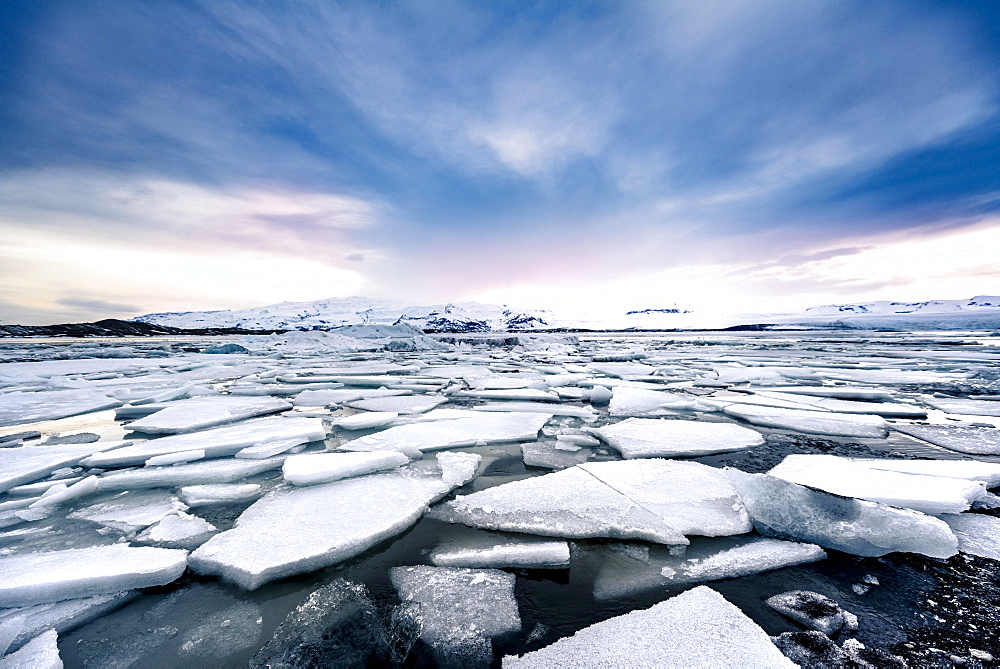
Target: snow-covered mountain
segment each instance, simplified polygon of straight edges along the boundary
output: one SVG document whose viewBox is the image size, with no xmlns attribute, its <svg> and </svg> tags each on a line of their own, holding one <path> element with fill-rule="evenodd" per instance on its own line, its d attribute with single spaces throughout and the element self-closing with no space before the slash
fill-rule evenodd
<svg viewBox="0 0 1000 669">
<path fill-rule="evenodd" d="M 226 327 L 250 329 L 297 330 L 328 329 L 349 325 L 406 323 L 424 330 L 475 332 L 482 331 L 547 329 L 552 313 L 544 310 L 516 310 L 503 305 L 480 304 L 472 302 L 455 304 L 416 306 L 387 300 L 358 297 L 347 297 L 308 302 L 286 302 L 262 307 L 237 310 L 156 313 L 135 317 L 133 321 L 184 328 Z"/>
<path fill-rule="evenodd" d="M 935 300 L 916 302 L 902 302 L 880 301 L 865 303 L 828 305 L 808 308 L 802 314 L 782 314 L 775 322 L 815 325 L 839 325 L 868 329 L 877 328 L 922 329 L 1000 329 L 1000 296 L 977 296 L 966 300 Z"/>
<path fill-rule="evenodd" d="M 977 296 L 967 300 L 937 300 L 918 302 L 900 302 L 880 301 L 865 303 L 817 306 L 806 309 L 804 315 L 825 317 L 833 315 L 840 316 L 862 315 L 925 314 L 990 313 L 1000 308 L 1000 296 Z"/>
</svg>

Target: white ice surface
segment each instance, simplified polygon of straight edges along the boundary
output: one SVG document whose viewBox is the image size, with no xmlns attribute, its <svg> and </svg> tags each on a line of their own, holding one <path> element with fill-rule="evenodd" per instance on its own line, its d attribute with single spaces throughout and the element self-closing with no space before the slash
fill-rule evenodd
<svg viewBox="0 0 1000 669">
<path fill-rule="evenodd" d="M 220 459 L 163 467 L 150 467 L 107 473 L 99 476 L 99 490 L 105 491 L 141 489 L 224 483 L 232 483 L 253 475 L 280 468 L 286 458 L 280 457 L 257 460 Z"/>
<path fill-rule="evenodd" d="M 470 390 L 468 391 L 459 391 L 453 394 L 457 397 L 465 397 L 489 400 L 538 401 L 543 401 L 556 402 L 559 398 L 557 394 L 552 392 L 527 388 L 525 389 Z"/>
<path fill-rule="evenodd" d="M 409 462 L 409 458 L 401 453 L 391 452 L 355 452 L 313 453 L 292 455 L 286 459 L 282 468 L 284 479 L 291 484 L 302 486 L 330 482 L 346 478 L 397 468 Z"/>
<path fill-rule="evenodd" d="M 880 416 L 857 414 L 842 414 L 830 412 L 788 409 L 742 404 L 730 404 L 722 409 L 727 414 L 740 418 L 757 425 L 806 433 L 839 436 L 870 438 L 883 438 L 887 435 L 888 423 Z"/>
<path fill-rule="evenodd" d="M 537 402 L 519 401 L 504 401 L 502 402 L 488 402 L 484 404 L 471 407 L 473 411 L 504 412 L 520 412 L 543 413 L 551 415 L 578 417 L 588 422 L 598 419 L 598 413 L 589 407 Z"/>
<path fill-rule="evenodd" d="M 179 491 L 180 498 L 191 508 L 220 504 L 227 504 L 244 502 L 253 500 L 260 496 L 261 486 L 257 484 L 209 484 L 207 485 L 196 485 L 181 487 Z"/>
<path fill-rule="evenodd" d="M 796 667 L 772 643 L 767 633 L 720 594 L 705 586 L 700 586 L 647 609 L 634 611 L 590 626 L 545 648 L 518 657 L 510 656 L 504 658 L 503 667 L 535 667 L 547 669 L 585 667 Z"/>
<path fill-rule="evenodd" d="M 62 669 L 63 665 L 57 646 L 58 636 L 56 630 L 48 630 L 27 643 L 19 650 L 0 659 L 0 669 Z"/>
<path fill-rule="evenodd" d="M 433 409 L 447 401 L 446 397 L 436 396 L 410 395 L 402 396 L 378 397 L 347 402 L 344 406 L 371 412 L 391 412 L 404 415 L 408 414 L 423 413 Z"/>
<path fill-rule="evenodd" d="M 134 442 L 128 441 L 99 441 L 86 444 L 72 444 L 48 446 L 40 446 L 36 445 L 5 448 L 0 449 L 0 492 L 40 479 L 61 468 L 75 465 L 93 454 L 125 447 Z"/>
<path fill-rule="evenodd" d="M 187 551 L 146 547 L 132 547 L 116 544 L 106 546 L 41 553 L 30 553 L 0 558 L 0 571 L 4 576 L 0 581 L 0 607 L 21 607 L 167 584 L 180 577 L 187 565 Z"/>
<path fill-rule="evenodd" d="M 205 450 L 207 459 L 232 455 L 247 447 L 268 442 L 298 440 L 302 443 L 324 439 L 326 435 L 321 419 L 272 417 L 249 420 L 233 425 L 198 432 L 160 437 L 117 449 L 115 453 L 101 453 L 88 458 L 85 464 L 91 467 L 119 467 L 142 463 L 154 456 L 193 450 Z"/>
<path fill-rule="evenodd" d="M 615 417 L 619 416 L 652 417 L 666 415 L 672 415 L 677 411 L 702 411 L 713 412 L 719 410 L 716 406 L 691 397 L 665 391 L 640 389 L 630 387 L 616 386 L 609 404 L 609 415 Z"/>
<path fill-rule="evenodd" d="M 170 465 L 199 460 L 205 458 L 206 453 L 204 449 L 184 451 L 166 454 L 152 457 L 145 461 L 144 466 L 161 466 Z"/>
<path fill-rule="evenodd" d="M 972 415 L 1000 417 L 1000 401 L 992 400 L 983 400 L 960 398 L 949 398 L 923 397 L 922 401 L 932 407 L 951 414 Z"/>
<path fill-rule="evenodd" d="M 384 426 L 391 423 L 397 419 L 399 414 L 395 412 L 385 411 L 369 411 L 347 416 L 340 417 L 332 421 L 334 425 L 342 429 L 352 430 L 361 429 L 367 429 Z"/>
<path fill-rule="evenodd" d="M 240 420 L 291 409 L 292 404 L 284 400 L 272 397 L 213 396 L 215 397 L 202 397 L 172 402 L 170 406 L 145 417 L 128 424 L 129 429 L 143 433 L 171 434 L 205 429 Z"/>
<path fill-rule="evenodd" d="M 247 589 L 254 589 L 269 581 L 322 568 L 350 558 L 376 544 L 405 530 L 422 516 L 430 503 L 447 493 L 451 489 L 438 478 L 414 475 L 406 471 L 366 476 L 299 488 L 279 487 L 249 507 L 238 519 L 235 527 L 214 537 L 191 555 L 191 568 L 198 573 L 218 575 Z"/>
<path fill-rule="evenodd" d="M 35 605 L 29 607 L 5 609 L 0 610 L 0 657 L 6 652 L 18 649 L 26 642 L 47 630 L 53 629 L 61 635 L 86 623 L 135 599 L 140 594 L 135 591 L 125 591 L 116 593 Z"/>
<path fill-rule="evenodd" d="M 111 498 L 74 511 L 68 517 L 72 519 L 89 521 L 105 527 L 111 528 L 126 534 L 145 528 L 176 512 L 187 508 L 170 491 L 156 490 L 141 490 L 121 493 Z"/>
<path fill-rule="evenodd" d="M 894 430 L 926 441 L 946 449 L 958 452 L 976 455 L 1000 455 L 1000 429 L 989 427 L 940 425 L 918 425 L 897 423 L 892 426 Z"/>
<path fill-rule="evenodd" d="M 107 395 L 104 391 L 92 389 L 70 389 L 33 392 L 12 392 L 4 394 L 0 407 L 0 427 L 26 424 L 40 421 L 51 420 L 117 407 L 124 403 Z"/>
<path fill-rule="evenodd" d="M 468 412 L 463 417 L 445 420 L 433 420 L 397 426 L 347 442 L 341 446 L 342 450 L 368 451 L 383 450 L 413 450 L 426 451 L 457 447 L 530 440 L 536 438 L 539 430 L 550 418 L 552 414 L 521 413 L 482 413 Z"/>
<path fill-rule="evenodd" d="M 450 452 L 445 451 L 437 454 L 436 459 L 441 470 L 443 481 L 450 486 L 459 487 L 471 481 L 476 477 L 478 468 L 482 460 L 482 455 L 474 453 Z"/>
<path fill-rule="evenodd" d="M 403 396 L 412 394 L 411 390 L 403 390 L 381 388 L 375 389 L 325 390 L 304 390 L 293 398 L 294 406 L 326 406 L 375 397 Z"/>
<path fill-rule="evenodd" d="M 897 551 L 919 553 L 933 557 L 949 557 L 957 553 L 957 539 L 943 521 L 916 511 L 858 499 L 847 498 L 815 490 L 765 474 L 750 474 L 728 467 L 725 472 L 734 485 L 749 512 L 755 528 L 763 535 L 807 542 L 861 556 L 878 556 Z"/>
<path fill-rule="evenodd" d="M 743 450 L 764 443 L 764 437 L 757 431 L 730 423 L 705 422 L 681 420 L 630 418 L 623 421 L 594 430 L 604 441 L 617 450 L 626 458 L 676 457 L 687 457 Z"/>
<path fill-rule="evenodd" d="M 988 489 L 1000 485 L 1000 463 L 971 460 L 915 460 L 893 459 L 852 459 L 857 463 L 871 469 L 901 472 L 921 475 L 946 477 L 985 482 Z"/>
<path fill-rule="evenodd" d="M 847 497 L 852 497 L 912 509 L 933 515 L 945 513 L 958 513 L 970 509 L 971 503 L 985 496 L 986 488 L 984 482 L 941 476 L 930 476 L 873 468 L 866 462 L 825 454 L 790 454 L 779 464 L 768 472 L 772 476 Z"/>
<path fill-rule="evenodd" d="M 429 559 L 433 565 L 443 567 L 496 568 L 543 568 L 568 567 L 570 562 L 570 552 L 568 542 L 561 540 L 546 539 L 530 537 L 491 535 L 481 536 L 477 535 L 472 537 L 462 537 L 450 539 L 430 552 Z"/>
</svg>

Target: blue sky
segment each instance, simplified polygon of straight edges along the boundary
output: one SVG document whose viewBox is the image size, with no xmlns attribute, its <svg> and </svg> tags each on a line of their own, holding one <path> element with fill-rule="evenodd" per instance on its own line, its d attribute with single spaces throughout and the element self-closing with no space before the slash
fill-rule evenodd
<svg viewBox="0 0 1000 669">
<path fill-rule="evenodd" d="M 357 294 L 423 303 L 475 300 L 557 308 L 617 311 L 682 303 L 700 309 L 771 311 L 834 301 L 968 297 L 1000 292 L 1000 8 L 993 2 L 539 2 L 11 2 L 0 9 L 0 322 L 46 323 L 169 310 L 229 308 Z"/>
</svg>

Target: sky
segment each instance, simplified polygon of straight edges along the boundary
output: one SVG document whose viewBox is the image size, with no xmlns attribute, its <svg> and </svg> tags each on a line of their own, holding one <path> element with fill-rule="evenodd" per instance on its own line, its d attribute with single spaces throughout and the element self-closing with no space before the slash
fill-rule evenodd
<svg viewBox="0 0 1000 669">
<path fill-rule="evenodd" d="M 682 305 L 697 311 L 765 313 L 830 303 L 963 298 L 1000 293 L 1000 5 L 995 2 L 792 0 L 545 2 L 186 0 L 158 2 L 6 0 L 0 8 L 0 323 L 48 324 L 171 311 L 233 308 L 358 295 L 422 304 L 472 301 L 595 313 Z"/>
</svg>

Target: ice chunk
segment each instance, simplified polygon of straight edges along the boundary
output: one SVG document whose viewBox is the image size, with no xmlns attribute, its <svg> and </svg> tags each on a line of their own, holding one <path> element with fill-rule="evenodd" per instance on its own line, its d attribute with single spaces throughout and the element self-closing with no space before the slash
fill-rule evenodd
<svg viewBox="0 0 1000 669">
<path fill-rule="evenodd" d="M 377 609 L 371 600 L 364 585 L 338 578 L 312 593 L 290 613 L 278 627 L 273 636 L 253 658 L 249 664 L 254 669 L 328 666 L 357 667 L 383 665 L 387 662 L 385 632 Z"/>
<path fill-rule="evenodd" d="M 420 638 L 432 648 L 439 657 L 439 664 L 450 664 L 453 657 L 467 655 L 469 646 L 481 648 L 488 645 L 484 640 L 521 629 L 521 621 L 514 595 L 515 575 L 498 570 L 424 566 L 390 568 L 390 578 L 402 601 L 419 603 L 422 626 Z"/>
<path fill-rule="evenodd" d="M 210 484 L 208 485 L 193 485 L 180 488 L 179 493 L 182 500 L 191 508 L 221 504 L 229 504 L 247 502 L 257 499 L 261 493 L 261 486 L 257 484 Z"/>
<path fill-rule="evenodd" d="M 214 537 L 191 555 L 191 568 L 198 573 L 218 575 L 247 589 L 254 589 L 267 582 L 331 565 L 359 554 L 374 545 L 405 530 L 422 516 L 428 505 L 448 492 L 451 488 L 437 478 L 423 477 L 401 471 L 342 480 L 336 482 L 298 488 L 277 488 L 248 508 L 238 519 L 235 527 Z"/>
<path fill-rule="evenodd" d="M 963 513 L 954 515 L 945 515 L 941 517 L 954 532 L 958 540 L 958 547 L 960 551 L 1000 561 L 1000 518 L 981 514 Z"/>
<path fill-rule="evenodd" d="M 0 669 L 60 669 L 64 666 L 59 654 L 57 643 L 58 637 L 56 630 L 48 630 L 26 644 L 18 651 L 0 659 Z"/>
<path fill-rule="evenodd" d="M 430 554 L 429 558 L 433 565 L 441 567 L 494 568 L 514 567 L 521 568 L 557 568 L 568 567 L 570 562 L 570 551 L 567 541 L 525 537 L 504 536 L 490 534 L 467 537 L 461 536 L 437 547 Z"/>
<path fill-rule="evenodd" d="M 872 469 L 899 472 L 929 476 L 947 477 L 972 481 L 982 481 L 990 488 L 1000 485 L 1000 463 L 990 463 L 971 460 L 913 460 L 891 459 L 851 459 L 856 463 Z"/>
<path fill-rule="evenodd" d="M 786 387 L 770 387 L 768 392 L 778 392 L 790 394 L 846 399 L 881 401 L 888 401 L 893 399 L 893 394 L 883 389 L 854 386 L 790 386 Z"/>
<path fill-rule="evenodd" d="M 121 493 L 109 499 L 78 510 L 69 514 L 68 518 L 88 521 L 126 534 L 143 529 L 180 510 L 187 509 L 171 492 L 158 491 L 138 491 Z"/>
<path fill-rule="evenodd" d="M 835 635 L 845 628 L 850 629 L 856 626 L 851 624 L 857 620 L 853 615 L 843 610 L 837 602 L 821 594 L 810 591 L 797 590 L 777 594 L 764 601 L 766 605 L 806 627 L 830 636 Z"/>
<path fill-rule="evenodd" d="M 594 666 L 619 667 L 634 666 L 638 662 L 649 667 L 795 667 L 772 643 L 766 632 L 717 592 L 705 586 L 700 586 L 647 609 L 634 611 L 590 626 L 545 648 L 518 657 L 510 656 L 504 658 L 503 667 L 571 667 Z"/>
<path fill-rule="evenodd" d="M 594 430 L 597 435 L 628 458 L 673 457 L 687 457 L 743 450 L 763 443 L 765 438 L 757 431 L 729 423 L 723 423 L 677 420 L 630 418 L 618 423 Z"/>
<path fill-rule="evenodd" d="M 284 456 L 259 460 L 243 460 L 227 459 L 215 460 L 163 467 L 152 467 L 104 474 L 99 477 L 99 491 L 128 490 L 208 484 L 229 483 L 270 470 L 279 469 L 285 461 Z"/>
<path fill-rule="evenodd" d="M 755 528 L 763 535 L 803 541 L 861 556 L 878 556 L 897 551 L 912 552 L 942 558 L 949 557 L 957 553 L 957 539 L 943 521 L 909 509 L 901 509 L 874 502 L 843 497 L 812 489 L 765 474 L 748 474 L 728 467 L 725 472 L 736 488 L 749 512 Z"/>
<path fill-rule="evenodd" d="M 587 399 L 591 404 L 602 405 L 608 404 L 611 400 L 613 396 L 613 392 L 609 387 L 599 385 L 592 388 L 587 395 Z"/>
<path fill-rule="evenodd" d="M 259 646 L 263 620 L 261 608 L 256 603 L 248 601 L 238 601 L 229 607 L 202 619 L 201 623 L 189 630 L 179 639 L 180 645 L 177 653 L 181 661 L 186 661 L 196 666 L 219 666 L 224 658 L 230 657 L 235 653 Z"/>
<path fill-rule="evenodd" d="M 40 553 L 30 553 L 0 558 L 0 572 L 5 576 L 0 582 L 0 607 L 21 607 L 166 584 L 178 578 L 186 569 L 187 551 L 146 547 L 132 547 L 116 544 L 97 547 Z"/>
<path fill-rule="evenodd" d="M 376 412 L 364 412 L 353 415 L 341 417 L 334 420 L 333 424 L 342 429 L 352 430 L 361 429 L 366 429 L 383 426 L 391 423 L 397 419 L 399 414 L 395 412 Z"/>
<path fill-rule="evenodd" d="M 482 455 L 471 453 L 461 453 L 443 452 L 437 454 L 436 458 L 442 473 L 442 480 L 450 486 L 459 487 L 466 484 L 475 478 L 482 459 Z"/>
<path fill-rule="evenodd" d="M 398 414 L 413 414 L 427 412 L 446 402 L 447 397 L 433 396 L 409 395 L 411 396 L 401 396 L 379 397 L 358 400 L 346 403 L 345 406 L 371 412 L 390 412 Z"/>
<path fill-rule="evenodd" d="M 598 413 L 587 407 L 537 402 L 515 401 L 505 401 L 503 402 L 490 402 L 472 407 L 473 411 L 496 411 L 545 413 L 550 415 L 569 416 L 580 418 L 588 422 L 598 419 Z"/>
<path fill-rule="evenodd" d="M 694 411 L 713 412 L 719 409 L 715 405 L 666 391 L 650 390 L 628 387 L 616 387 L 610 400 L 609 411 L 610 416 L 626 416 L 649 417 L 668 415 L 674 415 L 676 411 Z"/>
<path fill-rule="evenodd" d="M 758 392 L 756 396 L 797 403 L 800 408 L 845 413 L 870 414 L 886 417 L 908 417 L 912 418 L 923 417 L 927 415 L 927 410 L 912 404 L 866 401 L 857 401 L 823 397 L 814 397 L 789 393 L 771 392 Z"/>
<path fill-rule="evenodd" d="M 305 390 L 296 395 L 293 399 L 294 406 L 327 406 L 376 397 L 385 397 L 411 395 L 413 391 L 396 389 L 378 388 L 380 389 L 318 390 Z"/>
<path fill-rule="evenodd" d="M 0 427 L 25 424 L 47 420 L 53 420 L 121 406 L 124 402 L 108 396 L 103 390 L 85 389 L 71 389 L 34 392 L 10 392 L 3 395 L 3 401 L 0 405 Z"/>
<path fill-rule="evenodd" d="M 285 481 L 297 485 L 312 485 L 396 468 L 407 463 L 410 459 L 398 452 L 347 452 L 343 453 L 315 453 L 292 455 L 286 459 L 282 469 Z"/>
<path fill-rule="evenodd" d="M 240 420 L 291 409 L 292 404 L 284 400 L 271 397 L 250 397 L 216 396 L 214 397 L 201 397 L 173 402 L 169 407 L 127 424 L 129 429 L 146 433 L 169 434 L 201 430 Z"/>
<path fill-rule="evenodd" d="M 244 448 L 238 451 L 235 455 L 236 458 L 257 460 L 269 458 L 291 451 L 297 447 L 300 451 L 303 446 L 302 438 L 292 438 L 292 439 L 273 441 Z"/>
<path fill-rule="evenodd" d="M 608 376 L 618 378 L 643 377 L 651 375 L 656 371 L 656 367 L 639 363 L 623 362 L 593 362 L 586 365 L 586 369 Z"/>
<path fill-rule="evenodd" d="M 888 431 L 888 423 L 880 416 L 857 414 L 843 414 L 828 412 L 777 408 L 743 404 L 732 404 L 722 408 L 725 413 L 745 420 L 754 424 L 805 433 L 852 437 L 884 438 Z"/>
<path fill-rule="evenodd" d="M 560 399 L 556 393 L 534 389 L 501 389 L 497 390 L 481 390 L 459 391 L 453 394 L 457 397 L 466 397 L 490 400 L 511 400 L 534 401 L 544 401 L 555 402 Z"/>
<path fill-rule="evenodd" d="M 150 458 L 144 462 L 144 466 L 159 466 L 170 465 L 189 462 L 205 458 L 205 449 L 185 451 L 174 453 L 170 453 Z"/>
<path fill-rule="evenodd" d="M 654 546 L 649 548 L 644 560 L 614 558 L 604 560 L 594 583 L 594 597 L 600 600 L 627 598 L 647 590 L 662 589 L 678 585 L 741 577 L 791 566 L 826 559 L 826 553 L 816 545 L 748 535 L 730 537 L 694 538 L 684 552 L 678 555 L 663 547 Z"/>
<path fill-rule="evenodd" d="M 187 514 L 182 511 L 178 511 L 174 514 L 168 515 L 139 534 L 135 539 L 136 543 L 161 546 L 167 548 L 176 548 L 193 549 L 205 542 L 218 530 L 215 526 L 201 518 Z"/>
<path fill-rule="evenodd" d="M 78 599 L 73 599 L 21 608 L 0 610 L 0 657 L 6 652 L 15 651 L 31 639 L 48 630 L 53 629 L 60 634 L 68 632 L 135 599 L 140 594 L 136 591 L 127 591 Z"/>
<path fill-rule="evenodd" d="M 42 497 L 30 505 L 30 508 L 35 508 L 56 506 L 77 498 L 85 496 L 97 491 L 98 487 L 98 480 L 96 476 L 89 476 L 68 486 L 64 484 L 58 484 L 46 490 Z"/>
<path fill-rule="evenodd" d="M 539 431 L 552 415 L 519 412 L 513 413 L 477 413 L 469 412 L 464 417 L 445 420 L 434 420 L 391 427 L 383 431 L 353 440 L 342 445 L 340 449 L 360 451 L 417 449 L 421 451 L 437 450 L 449 448 L 528 440 L 536 438 Z"/>
<path fill-rule="evenodd" d="M 1000 401 L 957 398 L 922 397 L 922 402 L 947 413 L 956 414 L 1000 417 Z"/>
<path fill-rule="evenodd" d="M 208 459 L 232 455 L 247 447 L 268 442 L 298 440 L 303 443 L 325 439 L 326 433 L 320 418 L 295 418 L 273 417 L 245 421 L 235 425 L 197 432 L 152 439 L 118 449 L 114 452 L 100 453 L 90 457 L 84 464 L 90 467 L 118 467 L 144 463 L 148 459 L 155 456 L 192 450 L 204 450 Z"/>
<path fill-rule="evenodd" d="M 431 515 L 440 519 L 483 528 L 571 538 L 633 538 L 668 544 L 687 544 L 686 534 L 735 534 L 750 531 L 751 525 L 735 491 L 720 471 L 697 463 L 655 460 L 585 464 L 551 474 L 508 483 L 455 499 L 436 508 Z"/>
<path fill-rule="evenodd" d="M 593 454 L 591 450 L 578 447 L 576 451 L 567 451 L 558 447 L 559 442 L 543 441 L 527 442 L 521 444 L 521 451 L 524 464 L 528 466 L 541 467 L 552 469 L 563 469 L 588 462 Z"/>
<path fill-rule="evenodd" d="M 75 465 L 93 454 L 128 446 L 132 441 L 110 441 L 90 443 L 54 446 L 24 446 L 0 449 L 0 492 L 40 479 L 61 468 Z"/>
<path fill-rule="evenodd" d="M 1000 429 L 989 427 L 937 425 L 919 425 L 898 423 L 891 426 L 895 430 L 953 451 L 976 455 L 1000 455 Z"/>
<path fill-rule="evenodd" d="M 826 454 L 791 454 L 768 472 L 772 476 L 846 497 L 853 497 L 916 510 L 933 515 L 944 513 L 959 513 L 970 508 L 971 503 L 985 496 L 986 488 L 984 482 L 938 476 L 932 476 L 875 469 L 863 462 Z"/>
</svg>

